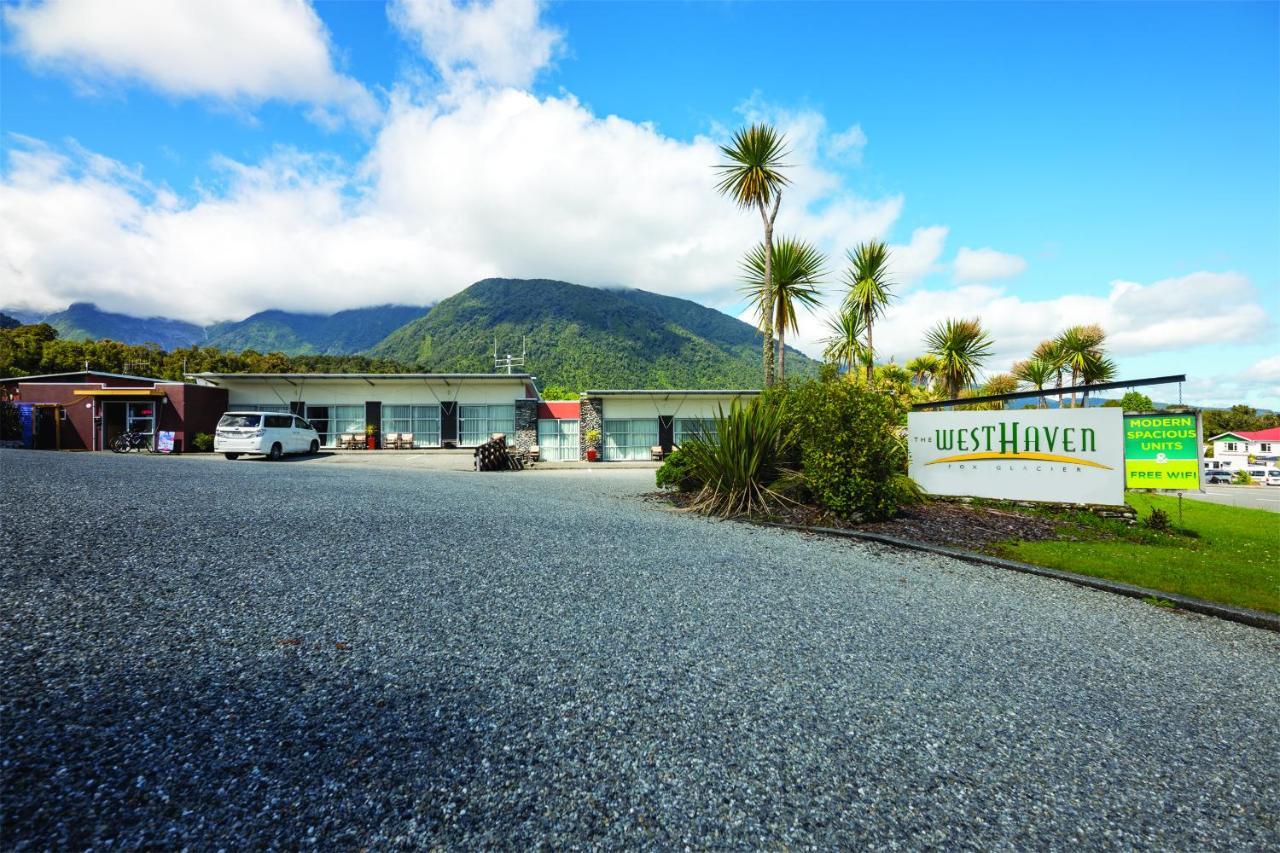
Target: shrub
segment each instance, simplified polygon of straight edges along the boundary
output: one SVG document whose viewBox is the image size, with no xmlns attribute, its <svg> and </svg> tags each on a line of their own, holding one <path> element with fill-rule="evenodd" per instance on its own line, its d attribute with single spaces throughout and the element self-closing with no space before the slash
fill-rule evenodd
<svg viewBox="0 0 1280 853">
<path fill-rule="evenodd" d="M 658 487 L 677 490 L 682 492 L 695 490 L 702 485 L 693 474 L 692 465 L 688 456 L 678 449 L 668 455 L 656 472 L 656 483 Z"/>
<path fill-rule="evenodd" d="M 722 409 L 712 428 L 702 435 L 686 440 L 680 451 L 690 478 L 702 485 L 689 507 L 695 510 L 727 517 L 766 511 L 787 500 L 771 487 L 786 470 L 784 465 L 791 440 L 782 401 L 757 399 L 745 405 L 736 399 L 726 414 Z"/>
<path fill-rule="evenodd" d="M 212 452 L 214 445 L 214 436 L 208 433 L 201 432 L 194 435 L 191 441 L 190 449 L 194 452 Z"/>
<path fill-rule="evenodd" d="M 1163 510 L 1155 507 L 1151 512 L 1144 520 L 1144 525 L 1151 530 L 1166 532 L 1170 530 L 1172 526 L 1169 515 Z"/>
<path fill-rule="evenodd" d="M 1252 479 L 1247 472 L 1248 471 L 1240 470 L 1234 473 L 1231 478 L 1231 484 L 1236 485 L 1252 485 Z"/>
<path fill-rule="evenodd" d="M 907 454 L 904 435 L 905 407 L 893 396 L 852 382 L 811 380 L 767 393 L 767 402 L 783 397 L 790 437 L 799 452 L 799 462 L 805 486 L 819 505 L 840 517 L 879 520 L 893 516 L 901 505 L 917 502 L 921 497 L 919 489 L 906 475 Z"/>
</svg>

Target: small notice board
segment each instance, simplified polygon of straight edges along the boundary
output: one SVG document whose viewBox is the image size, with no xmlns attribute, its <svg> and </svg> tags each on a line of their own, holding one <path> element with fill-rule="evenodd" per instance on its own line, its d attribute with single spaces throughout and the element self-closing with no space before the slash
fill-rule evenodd
<svg viewBox="0 0 1280 853">
<path fill-rule="evenodd" d="M 163 453 L 172 453 L 174 448 L 175 433 L 172 431 L 159 431 L 157 434 L 157 451 Z"/>
<path fill-rule="evenodd" d="M 1201 489 L 1200 430 L 1199 415 L 1194 413 L 1176 414 L 1127 415 L 1124 419 L 1125 435 L 1125 488 L 1187 491 Z"/>
</svg>

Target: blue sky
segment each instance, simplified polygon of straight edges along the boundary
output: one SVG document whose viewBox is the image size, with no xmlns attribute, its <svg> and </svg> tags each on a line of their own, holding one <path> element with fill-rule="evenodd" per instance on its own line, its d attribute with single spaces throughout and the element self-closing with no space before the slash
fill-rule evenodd
<svg viewBox="0 0 1280 853">
<path fill-rule="evenodd" d="M 1123 376 L 1187 371 L 1192 398 L 1280 406 L 1280 357 L 1273 342 L 1280 278 L 1280 7 L 1275 3 L 1141 4 L 532 3 L 524 0 L 458 6 L 445 1 L 185 4 L 161 15 L 141 0 L 111 5 L 60 2 L 5 5 L 0 87 L 4 150 L 0 242 L 8 259 L 2 302 L 47 311 L 84 298 L 113 309 L 211 321 L 271 307 L 328 311 L 373 301 L 432 302 L 486 275 L 558 277 L 590 284 L 626 284 L 689 297 L 737 314 L 736 259 L 757 237 L 756 223 L 716 197 L 709 178 L 715 143 L 743 121 L 765 118 L 789 131 L 797 187 L 785 198 L 781 229 L 818 242 L 839 269 L 842 252 L 859 239 L 884 238 L 895 248 L 900 298 L 878 338 L 899 361 L 914 355 L 923 329 L 944 315 L 980 314 L 998 338 L 997 370 L 1065 322 L 1099 320 L 1108 326 Z M 818 353 L 821 317 L 803 325 L 799 345 Z"/>
</svg>

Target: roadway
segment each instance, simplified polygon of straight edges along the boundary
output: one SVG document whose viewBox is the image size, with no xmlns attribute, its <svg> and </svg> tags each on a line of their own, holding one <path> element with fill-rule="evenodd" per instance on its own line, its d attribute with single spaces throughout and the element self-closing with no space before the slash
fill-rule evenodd
<svg viewBox="0 0 1280 853">
<path fill-rule="evenodd" d="M 1205 487 L 1205 493 L 1185 492 L 1186 498 L 1227 505 L 1264 510 L 1272 512 L 1280 512 L 1280 488 L 1263 486 L 1243 486 L 1211 485 Z"/>
</svg>

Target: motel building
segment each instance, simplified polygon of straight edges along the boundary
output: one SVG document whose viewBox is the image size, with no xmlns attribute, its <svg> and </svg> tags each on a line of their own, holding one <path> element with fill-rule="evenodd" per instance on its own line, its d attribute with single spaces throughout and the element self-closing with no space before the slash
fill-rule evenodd
<svg viewBox="0 0 1280 853">
<path fill-rule="evenodd" d="M 531 374 L 287 374 L 199 373 L 188 377 L 194 383 L 226 392 L 228 411 L 290 412 L 306 418 L 316 429 L 325 448 L 339 447 L 342 435 L 374 435 L 377 448 L 383 435 L 409 433 L 414 449 L 473 448 L 501 432 L 512 445 L 525 449 L 537 446 L 542 461 L 586 461 L 593 450 L 597 461 L 650 461 L 656 447 L 667 453 L 736 399 L 748 399 L 759 394 L 757 390 L 590 390 L 577 401 L 542 401 Z"/>
<path fill-rule="evenodd" d="M 1215 470 L 1237 471 L 1253 466 L 1264 465 L 1272 468 L 1280 457 L 1280 427 L 1260 431 L 1228 432 L 1211 437 L 1206 441 L 1213 447 L 1213 457 L 1205 463 Z"/>
<path fill-rule="evenodd" d="M 409 435 L 413 449 L 471 449 L 500 433 L 513 445 L 526 449 L 536 446 L 544 461 L 649 461 L 666 454 L 737 401 L 757 397 L 759 390 L 655 389 L 591 390 L 575 401 L 542 401 L 532 375 L 496 373 L 323 374 L 201 373 L 188 375 L 186 382 L 92 371 L 70 373 L 0 379 L 0 396 L 18 406 L 25 430 L 21 442 L 29 447 L 70 450 L 106 450 L 120 432 L 173 431 L 175 452 L 186 450 L 197 433 L 214 434 L 219 417 L 226 411 L 258 411 L 297 414 L 315 426 L 324 448 L 339 448 L 344 436 L 372 437 L 374 449 L 382 449 L 382 435 Z"/>
<path fill-rule="evenodd" d="M 197 433 L 213 433 L 219 418 L 227 407 L 227 393 L 219 388 L 147 377 L 87 370 L 76 372 L 0 378 L 0 398 L 16 407 L 20 424 L 16 435 L 4 437 L 13 443 L 38 449 L 91 451 L 109 449 L 112 441 L 125 430 L 150 434 L 160 431 L 174 432 L 174 449 L 180 453 Z"/>
</svg>

